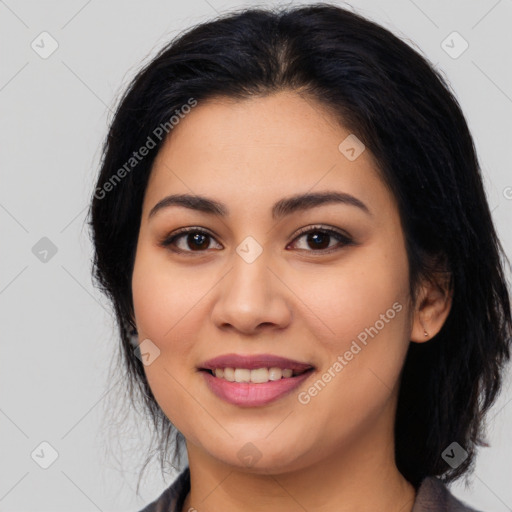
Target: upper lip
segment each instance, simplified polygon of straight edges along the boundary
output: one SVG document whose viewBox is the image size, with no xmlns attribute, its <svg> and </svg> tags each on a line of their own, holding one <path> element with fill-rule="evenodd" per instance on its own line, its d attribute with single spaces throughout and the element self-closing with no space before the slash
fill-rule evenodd
<svg viewBox="0 0 512 512">
<path fill-rule="evenodd" d="M 226 354 L 207 360 L 200 364 L 200 368 L 211 370 L 219 368 L 238 368 L 249 369 L 268 368 L 275 367 L 283 369 L 290 369 L 296 371 L 304 371 L 315 367 L 311 366 L 313 365 L 270 354 L 243 355 L 235 354 Z"/>
</svg>

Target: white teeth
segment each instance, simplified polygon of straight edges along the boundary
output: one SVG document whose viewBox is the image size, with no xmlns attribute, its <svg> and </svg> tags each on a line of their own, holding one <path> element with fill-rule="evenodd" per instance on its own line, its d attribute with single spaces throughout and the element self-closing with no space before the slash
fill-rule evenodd
<svg viewBox="0 0 512 512">
<path fill-rule="evenodd" d="M 238 369 L 238 368 L 234 370 L 234 375 L 236 383 L 237 382 L 250 382 L 251 380 L 251 371 L 247 369 Z"/>
<path fill-rule="evenodd" d="M 256 383 L 263 383 L 268 382 L 269 378 L 269 370 L 266 368 L 262 368 L 258 369 L 255 369 L 251 370 L 250 374 L 250 378 L 251 382 Z"/>
<path fill-rule="evenodd" d="M 275 367 L 269 368 L 260 368 L 251 370 L 239 368 L 218 368 L 213 370 L 213 374 L 218 378 L 223 378 L 228 381 L 233 382 L 237 382 L 266 383 L 266 382 L 279 380 L 282 378 L 291 378 L 293 374 L 293 369 L 283 369 Z"/>
<path fill-rule="evenodd" d="M 281 368 L 271 367 L 268 372 L 269 374 L 269 380 L 275 381 L 276 380 L 280 380 L 282 376 L 282 372 Z"/>
<path fill-rule="evenodd" d="M 227 381 L 234 382 L 235 380 L 235 373 L 233 368 L 225 368 L 224 371 L 224 379 L 229 380 Z"/>
</svg>

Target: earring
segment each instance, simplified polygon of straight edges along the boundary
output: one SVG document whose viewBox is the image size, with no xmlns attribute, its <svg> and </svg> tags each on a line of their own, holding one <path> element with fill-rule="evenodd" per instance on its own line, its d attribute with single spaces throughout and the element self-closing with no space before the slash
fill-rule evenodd
<svg viewBox="0 0 512 512">
<path fill-rule="evenodd" d="M 424 336 L 426 337 L 430 336 L 429 335 L 425 328 L 424 329 Z"/>
</svg>

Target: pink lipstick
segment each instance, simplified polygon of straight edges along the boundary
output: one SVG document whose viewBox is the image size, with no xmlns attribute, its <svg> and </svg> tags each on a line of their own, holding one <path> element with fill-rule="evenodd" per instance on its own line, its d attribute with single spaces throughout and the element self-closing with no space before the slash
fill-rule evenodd
<svg viewBox="0 0 512 512">
<path fill-rule="evenodd" d="M 218 397 L 232 404 L 245 407 L 253 407 L 262 406 L 274 401 L 286 395 L 295 389 L 313 373 L 315 369 L 313 365 L 269 354 L 251 355 L 226 354 L 203 362 L 199 367 L 210 390 Z"/>
</svg>

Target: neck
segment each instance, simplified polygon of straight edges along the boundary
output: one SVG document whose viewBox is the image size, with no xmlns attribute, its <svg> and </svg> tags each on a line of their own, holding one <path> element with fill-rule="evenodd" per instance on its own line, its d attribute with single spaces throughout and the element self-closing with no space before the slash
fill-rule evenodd
<svg viewBox="0 0 512 512">
<path fill-rule="evenodd" d="M 211 512 L 221 510 L 228 512 L 267 512 L 277 510 L 281 512 L 309 511 L 322 512 L 360 512 L 370 510 L 382 510 L 388 512 L 411 512 L 417 492 L 398 470 L 394 461 L 393 429 L 375 425 L 364 435 L 351 440 L 336 450 L 331 450 L 329 456 L 301 468 L 275 474 L 250 472 L 250 469 L 241 469 L 224 463 L 214 458 L 197 446 L 187 443 L 191 481 L 191 490 L 187 497 L 182 510 L 186 512 L 194 509 L 200 512 Z"/>
</svg>

